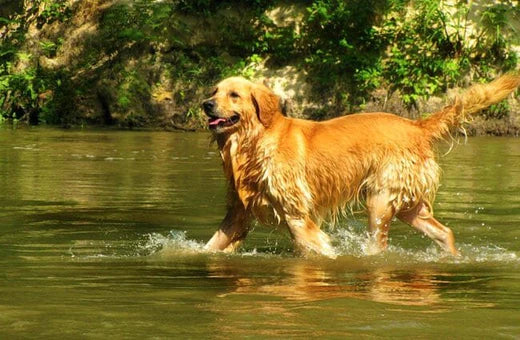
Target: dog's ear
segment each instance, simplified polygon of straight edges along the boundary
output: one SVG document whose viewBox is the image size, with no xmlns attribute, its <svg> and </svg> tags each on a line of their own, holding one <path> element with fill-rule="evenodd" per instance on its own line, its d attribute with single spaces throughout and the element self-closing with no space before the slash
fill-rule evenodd
<svg viewBox="0 0 520 340">
<path fill-rule="evenodd" d="M 276 115 L 280 115 L 280 98 L 276 95 L 270 90 L 266 86 L 258 85 L 254 86 L 251 92 L 251 96 L 252 102 L 255 108 L 256 114 L 259 120 L 266 128 L 270 126 L 272 122 Z"/>
</svg>

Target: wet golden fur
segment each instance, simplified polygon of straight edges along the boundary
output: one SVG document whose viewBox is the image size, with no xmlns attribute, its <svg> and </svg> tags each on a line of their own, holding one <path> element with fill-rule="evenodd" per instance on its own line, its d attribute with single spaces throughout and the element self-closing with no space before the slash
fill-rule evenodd
<svg viewBox="0 0 520 340">
<path fill-rule="evenodd" d="M 207 249 L 232 251 L 247 234 L 251 221 L 256 218 L 262 223 L 287 226 L 299 250 L 303 252 L 315 252 L 334 257 L 328 236 L 319 229 L 322 220 L 341 211 L 348 203 L 358 200 L 364 201 L 369 215 L 369 229 L 377 250 L 386 249 L 390 220 L 395 216 L 425 233 L 452 254 L 457 254 L 452 231 L 433 218 L 431 206 L 439 181 L 439 169 L 433 148 L 435 141 L 446 136 L 453 127 L 459 125 L 471 114 L 505 98 L 520 84 L 520 76 L 509 74 L 486 85 L 478 85 L 471 88 L 455 103 L 425 119 L 414 121 L 387 113 L 370 113 L 354 114 L 320 122 L 285 117 L 281 114 L 278 97 L 266 87 L 237 77 L 226 79 L 219 83 L 210 99 L 212 106 L 207 112 L 210 116 L 228 118 L 238 115 L 240 119 L 236 124 L 216 129 L 214 135 L 221 153 L 225 174 L 230 184 L 228 212 L 219 229 L 208 243 Z"/>
</svg>

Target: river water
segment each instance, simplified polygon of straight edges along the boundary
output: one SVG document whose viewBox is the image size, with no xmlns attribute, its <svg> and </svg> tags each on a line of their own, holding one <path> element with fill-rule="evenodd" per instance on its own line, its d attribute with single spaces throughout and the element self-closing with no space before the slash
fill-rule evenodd
<svg viewBox="0 0 520 340">
<path fill-rule="evenodd" d="M 343 220 L 330 232 L 340 256 L 336 259 L 294 257 L 287 232 L 256 226 L 238 255 L 206 254 L 201 249 L 217 227 L 225 212 L 225 185 L 216 148 L 205 133 L 185 133 L 42 129 L 0 129 L 0 338 L 192 338 L 289 338 L 294 337 L 353 338 L 379 338 L 405 336 L 419 339 L 442 338 L 520 338 L 520 138 L 470 138 L 441 159 L 443 178 L 434 208 L 437 218 L 454 230 L 462 258 L 449 257 L 413 229 L 397 222 L 392 228 L 389 251 L 375 256 L 365 255 L 366 223 L 362 213 Z"/>
</svg>

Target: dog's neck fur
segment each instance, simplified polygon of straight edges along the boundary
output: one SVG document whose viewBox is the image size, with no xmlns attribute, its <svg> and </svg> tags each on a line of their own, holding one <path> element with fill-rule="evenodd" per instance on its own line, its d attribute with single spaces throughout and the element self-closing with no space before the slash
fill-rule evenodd
<svg viewBox="0 0 520 340">
<path fill-rule="evenodd" d="M 247 209 L 255 205 L 261 204 L 262 198 L 265 191 L 265 175 L 263 170 L 272 157 L 273 148 L 266 147 L 266 142 L 261 140 L 267 131 L 262 127 L 240 127 L 239 130 L 227 134 L 225 133 L 215 135 L 215 139 L 218 145 L 223 163 L 224 173 L 230 184 L 230 191 L 235 193 Z"/>
</svg>

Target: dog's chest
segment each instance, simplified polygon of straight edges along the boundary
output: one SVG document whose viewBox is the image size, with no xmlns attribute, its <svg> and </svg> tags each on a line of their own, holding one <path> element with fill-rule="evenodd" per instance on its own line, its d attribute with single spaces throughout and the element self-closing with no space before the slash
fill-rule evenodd
<svg viewBox="0 0 520 340">
<path fill-rule="evenodd" d="M 238 165 L 237 178 L 236 182 L 239 195 L 246 206 L 250 207 L 257 218 L 264 224 L 279 224 L 280 220 L 281 208 L 279 203 L 282 199 L 281 187 L 276 184 L 279 175 L 273 165 L 274 161 L 271 153 L 266 151 L 259 152 L 252 157 L 246 158 L 242 158 L 243 163 Z"/>
<path fill-rule="evenodd" d="M 258 220 L 263 224 L 277 225 L 289 215 L 298 215 L 309 210 L 312 205 L 312 198 L 304 172 L 304 165 L 300 158 L 297 154 L 292 157 L 288 157 L 278 151 L 276 141 L 263 140 L 262 143 L 251 144 L 237 139 L 231 139 L 226 152 L 222 154 L 226 173 L 238 195 L 245 207 L 250 209 Z"/>
<path fill-rule="evenodd" d="M 306 183 L 295 168 L 277 158 L 275 153 L 270 154 L 266 152 L 264 156 L 258 158 L 254 163 L 253 169 L 244 172 L 242 180 L 236 181 L 239 185 L 237 188 L 245 206 L 250 207 L 254 215 L 261 223 L 271 225 L 278 225 L 284 221 L 288 215 L 297 215 L 304 211 L 307 211 L 310 204 L 310 194 Z"/>
</svg>

